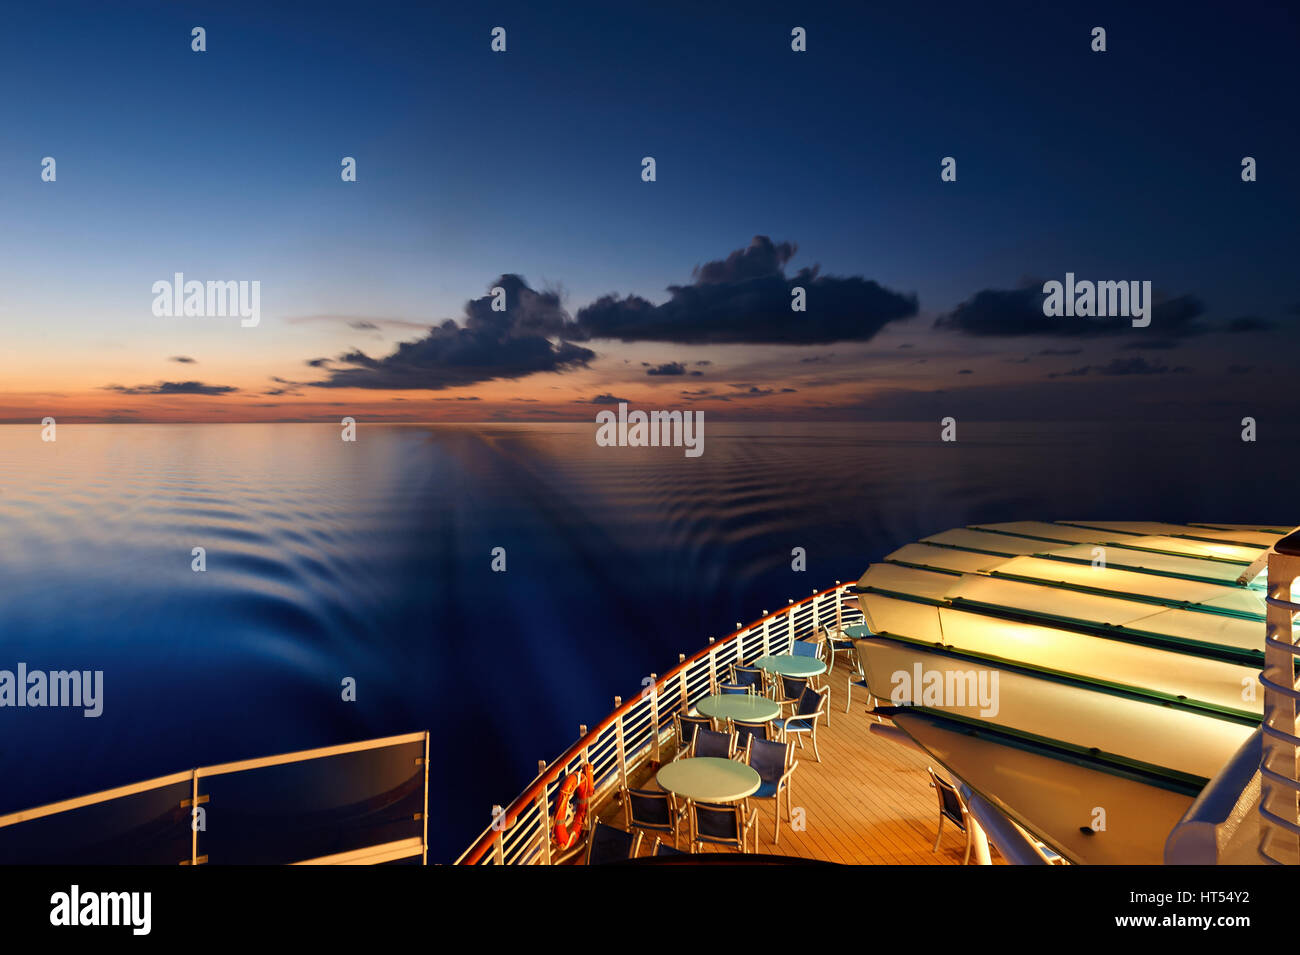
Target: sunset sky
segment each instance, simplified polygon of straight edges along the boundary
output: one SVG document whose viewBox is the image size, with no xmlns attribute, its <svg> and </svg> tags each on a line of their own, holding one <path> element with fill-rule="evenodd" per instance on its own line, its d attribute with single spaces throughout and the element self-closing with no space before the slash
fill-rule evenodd
<svg viewBox="0 0 1300 955">
<path fill-rule="evenodd" d="M 290 14 L 254 4 L 124 3 L 31 4 L 9 11 L 0 49 L 6 93 L 0 142 L 0 421 L 138 421 L 385 420 L 591 420 L 602 404 L 622 399 L 644 408 L 701 408 L 725 418 L 1103 418 L 1126 413 L 1180 416 L 1290 409 L 1269 378 L 1295 371 L 1300 282 L 1295 268 L 1300 200 L 1294 177 L 1297 13 L 1262 5 L 1234 17 L 1183 6 L 1177 21 L 1115 5 L 973 5 L 963 13 L 845 10 L 814 4 L 744 5 L 745 17 L 682 6 L 591 7 L 587 18 L 551 18 L 541 4 L 413 10 L 408 4 L 305 4 Z M 1042 317 L 1041 284 L 1071 272 L 1083 280 L 1151 280 L 1157 303 L 1151 327 Z M 237 318 L 154 316 L 152 284 L 179 271 L 188 279 L 261 282 L 261 324 L 242 329 Z M 807 288 L 808 312 L 789 311 L 792 286 Z M 492 313 L 487 293 L 506 286 L 508 311 Z M 808 52 L 790 51 L 792 27 L 807 28 Z M 342 157 L 357 158 L 358 182 L 340 181 Z M 490 51 L 492 27 L 506 27 L 507 52 Z M 957 182 L 940 182 L 942 157 L 956 158 Z M 1243 156 L 1258 160 L 1258 182 L 1241 181 Z M 1090 50 L 1092 27 L 1107 28 L 1107 52 Z M 206 28 L 207 52 L 191 51 L 193 26 Z M 643 156 L 656 158 L 657 182 L 641 181 Z M 44 156 L 56 158 L 57 181 L 40 181 Z"/>
</svg>

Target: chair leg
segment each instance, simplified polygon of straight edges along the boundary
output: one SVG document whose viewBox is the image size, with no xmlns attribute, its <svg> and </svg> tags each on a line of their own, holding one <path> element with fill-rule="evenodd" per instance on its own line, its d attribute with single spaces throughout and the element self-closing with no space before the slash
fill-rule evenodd
<svg viewBox="0 0 1300 955">
<path fill-rule="evenodd" d="M 820 763 L 820 756 L 818 747 L 817 736 L 814 724 L 814 730 L 811 734 L 811 737 L 816 760 Z"/>
<path fill-rule="evenodd" d="M 965 853 L 962 865 L 968 865 L 971 852 L 973 839 L 970 827 L 968 825 L 966 832 L 966 842 Z"/>
<path fill-rule="evenodd" d="M 939 819 L 939 825 L 935 843 L 932 852 L 937 852 L 941 839 L 943 826 L 945 819 L 945 817 L 941 815 Z"/>
<path fill-rule="evenodd" d="M 630 858 L 637 858 L 639 854 L 640 849 L 644 836 L 644 831 L 638 831 L 635 836 Z"/>
<path fill-rule="evenodd" d="M 851 692 L 853 681 L 853 674 L 850 672 L 846 689 L 846 714 L 850 712 L 851 702 Z"/>
<path fill-rule="evenodd" d="M 774 801 L 774 846 L 779 845 L 780 827 L 780 793 L 778 792 Z"/>
</svg>

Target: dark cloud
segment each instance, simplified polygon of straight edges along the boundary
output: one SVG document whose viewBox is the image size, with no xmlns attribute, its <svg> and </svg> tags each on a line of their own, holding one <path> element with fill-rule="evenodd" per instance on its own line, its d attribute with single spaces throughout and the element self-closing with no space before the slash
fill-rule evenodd
<svg viewBox="0 0 1300 955">
<path fill-rule="evenodd" d="M 960 375 L 966 375 L 973 374 L 973 370 L 969 369 L 962 369 L 957 372 Z"/>
<path fill-rule="evenodd" d="M 1083 350 L 1080 348 L 1058 349 L 1046 348 L 1039 351 L 1038 354 L 1042 356 L 1066 356 L 1080 354 Z"/>
<path fill-rule="evenodd" d="M 1276 327 L 1275 323 L 1257 316 L 1243 316 L 1228 321 L 1226 331 L 1233 333 L 1247 333 L 1271 330 Z"/>
<path fill-rule="evenodd" d="M 654 376 L 678 376 L 686 374 L 686 369 L 685 365 L 679 362 L 669 362 L 660 365 L 647 368 L 647 375 Z"/>
<path fill-rule="evenodd" d="M 1125 350 L 1171 350 L 1177 348 L 1182 344 L 1180 340 L 1174 339 L 1157 338 L 1153 339 L 1145 339 L 1126 343 L 1120 347 Z"/>
<path fill-rule="evenodd" d="M 1126 330 L 1165 337 L 1181 337 L 1200 333 L 1207 330 L 1195 321 L 1205 311 L 1202 303 L 1192 295 L 1186 295 L 1155 303 L 1151 312 L 1151 324 L 1146 328 L 1133 328 L 1131 319 L 1126 317 L 1106 318 L 1050 317 L 1044 314 L 1043 305 L 1046 295 L 1038 284 L 1015 290 L 986 289 L 936 319 L 935 326 L 974 336 L 1005 337 L 1032 335 L 1074 337 L 1116 334 Z"/>
<path fill-rule="evenodd" d="M 103 389 L 123 394 L 137 395 L 224 395 L 236 392 L 238 388 L 232 386 L 210 385 L 198 381 L 168 382 L 164 381 L 149 385 L 140 385 L 133 387 L 117 385 L 106 385 Z"/>
<path fill-rule="evenodd" d="M 616 404 L 628 402 L 628 399 L 614 396 L 611 394 L 606 393 L 594 397 L 589 401 L 594 404 Z"/>
<path fill-rule="evenodd" d="M 552 338 L 578 338 L 575 325 L 561 306 L 558 293 L 533 291 L 519 275 L 503 275 L 493 284 L 505 289 L 505 311 L 492 311 L 493 296 L 489 294 L 466 303 L 464 325 L 448 320 L 431 329 L 423 339 L 399 344 L 395 353 L 376 359 L 357 349 L 334 359 L 340 367 L 328 368 L 329 378 L 309 384 L 322 387 L 351 387 L 373 389 L 418 389 L 437 390 L 498 379 L 516 379 L 541 372 L 559 372 L 587 365 L 596 353 L 569 341 L 554 342 Z"/>
<path fill-rule="evenodd" d="M 191 364 L 196 363 L 196 359 L 188 356 L 171 356 L 168 360 L 172 362 L 187 364 Z"/>
<path fill-rule="evenodd" d="M 313 359 L 307 360 L 306 359 L 305 364 L 311 367 L 326 367 L 332 363 L 332 359 L 325 357 Z"/>
<path fill-rule="evenodd" d="M 1186 373 L 1191 370 L 1184 366 L 1171 367 L 1152 363 L 1140 356 L 1129 358 L 1115 358 L 1105 365 L 1096 365 L 1082 366 L 1059 374 L 1053 373 L 1048 377 L 1073 376 L 1083 376 L 1091 374 L 1112 376 L 1127 375 L 1152 375 L 1176 373 Z"/>
<path fill-rule="evenodd" d="M 370 321 L 364 320 L 348 322 L 349 327 L 356 330 L 365 330 L 378 331 L 379 326 Z"/>
<path fill-rule="evenodd" d="M 636 295 L 608 295 L 579 310 L 576 317 L 582 337 L 689 344 L 823 344 L 840 341 L 870 339 L 889 322 L 917 314 L 917 297 L 898 294 L 862 277 L 821 276 L 816 265 L 787 278 L 783 268 L 797 249 L 791 242 L 774 243 L 767 236 L 756 236 L 747 248 L 732 252 L 726 259 L 706 263 L 693 270 L 691 285 L 669 286 L 670 300 L 658 306 Z M 807 291 L 807 312 L 792 312 L 792 289 L 798 285 Z"/>
</svg>

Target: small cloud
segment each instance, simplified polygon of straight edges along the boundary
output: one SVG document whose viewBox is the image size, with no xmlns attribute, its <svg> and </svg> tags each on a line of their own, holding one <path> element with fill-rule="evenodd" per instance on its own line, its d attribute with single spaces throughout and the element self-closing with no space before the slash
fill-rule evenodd
<svg viewBox="0 0 1300 955">
<path fill-rule="evenodd" d="M 130 395 L 207 395 L 214 396 L 225 395 L 237 392 L 238 388 L 232 386 L 210 385 L 198 381 L 168 382 L 163 381 L 150 385 L 140 385 L 132 387 L 117 385 L 106 385 L 103 389 Z"/>
<path fill-rule="evenodd" d="M 313 359 L 307 360 L 306 359 L 305 364 L 311 367 L 327 367 L 333 360 L 327 357 Z"/>
<path fill-rule="evenodd" d="M 1047 377 L 1072 376 L 1084 376 L 1094 373 L 1099 375 L 1116 376 L 1186 373 L 1191 370 L 1184 366 L 1172 367 L 1154 364 L 1140 356 L 1130 358 L 1116 358 L 1105 365 L 1097 365 L 1083 366 L 1058 374 L 1053 373 Z"/>
<path fill-rule="evenodd" d="M 590 403 L 597 404 L 610 404 L 627 403 L 628 399 L 614 396 L 611 394 L 606 393 L 594 397 L 590 399 Z"/>
<path fill-rule="evenodd" d="M 648 368 L 646 373 L 650 376 L 678 376 L 686 374 L 686 366 L 679 362 L 669 362 Z"/>
<path fill-rule="evenodd" d="M 188 356 L 171 356 L 168 360 L 172 362 L 187 364 L 192 364 L 196 363 L 196 359 Z"/>
</svg>

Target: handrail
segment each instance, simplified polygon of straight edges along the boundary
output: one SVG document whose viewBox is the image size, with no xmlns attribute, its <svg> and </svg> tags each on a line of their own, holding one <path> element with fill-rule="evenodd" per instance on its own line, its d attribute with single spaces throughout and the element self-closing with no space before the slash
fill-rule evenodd
<svg viewBox="0 0 1300 955">
<path fill-rule="evenodd" d="M 684 711 L 702 694 L 690 692 L 692 682 L 707 689 L 716 675 L 720 655 L 727 658 L 720 663 L 749 662 L 771 650 L 786 647 L 801 635 L 862 617 L 859 610 L 842 607 L 851 584 L 837 584 L 763 616 L 687 656 L 679 655 L 679 663 L 661 677 L 651 673 L 652 682 L 627 702 L 616 696 L 614 709 L 592 729 L 582 727 L 581 737 L 544 768 L 506 808 L 494 810 L 495 819 L 455 863 L 475 866 L 486 861 L 504 862 L 553 861 L 549 835 L 550 812 L 547 789 L 573 769 L 569 764 L 598 750 L 609 750 L 593 761 L 598 795 L 611 790 L 648 759 L 657 757 L 661 742 L 672 730 L 672 715 Z M 628 717 L 638 719 L 637 740 L 649 730 L 649 738 L 642 743 L 625 738 Z M 643 711 L 649 719 L 649 727 L 640 727 Z M 745 654 L 747 640 L 758 652 Z M 529 813 L 525 826 L 518 824 Z"/>
<path fill-rule="evenodd" d="M 195 768 L 80 796 L 0 815 L 0 831 L 9 836 L 8 828 L 89 807 L 105 805 L 121 799 L 184 783 L 189 797 L 179 802 L 179 809 L 186 810 L 208 801 L 209 793 L 199 791 L 200 781 L 235 773 L 254 772 L 262 769 L 419 743 L 423 754 L 414 764 L 421 769 L 422 812 L 416 813 L 413 821 L 423 820 L 420 834 L 381 845 L 363 847 L 294 864 L 332 864 L 358 860 L 370 864 L 417 856 L 426 859 L 427 847 L 429 733 L 420 731 Z M 199 835 L 206 830 L 191 825 L 190 819 L 182 817 L 177 824 L 185 830 L 189 858 L 179 864 L 195 865 L 207 860 L 207 854 L 199 855 Z"/>
</svg>

